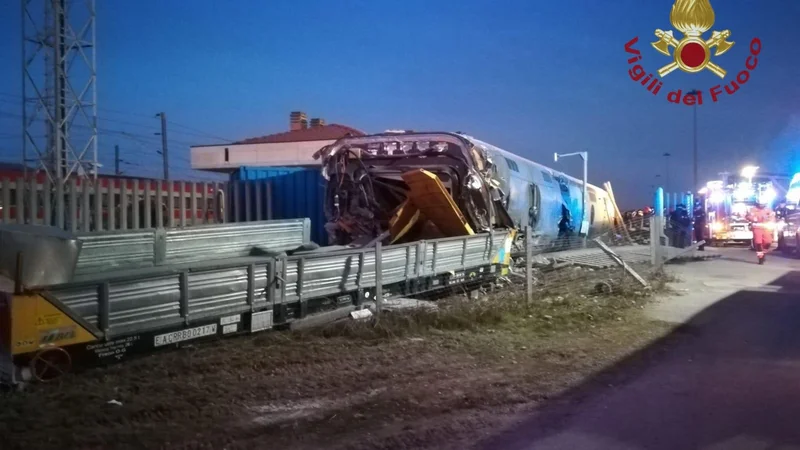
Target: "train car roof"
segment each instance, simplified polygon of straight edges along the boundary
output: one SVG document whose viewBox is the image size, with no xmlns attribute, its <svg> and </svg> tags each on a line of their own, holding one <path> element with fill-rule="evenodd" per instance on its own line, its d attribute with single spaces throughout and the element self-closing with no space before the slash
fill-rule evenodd
<svg viewBox="0 0 800 450">
<path fill-rule="evenodd" d="M 548 171 L 550 174 L 567 179 L 577 184 L 581 184 L 582 180 L 576 178 L 536 162 L 527 159 L 466 134 L 459 132 L 454 132 L 432 131 L 428 132 L 416 131 L 387 131 L 387 132 L 355 137 L 344 137 L 337 141 L 333 144 L 322 149 L 318 153 L 323 154 L 327 151 L 353 141 L 368 141 L 372 139 L 379 138 L 409 136 L 427 136 L 444 135 L 464 141 L 468 142 L 476 146 L 502 155 L 505 157 L 514 159 L 539 169 Z M 605 190 L 588 182 L 586 188 L 605 193 Z"/>
<path fill-rule="evenodd" d="M 461 133 L 455 133 L 458 135 L 466 139 L 476 146 L 501 154 L 505 157 L 508 157 L 524 161 L 526 163 L 541 169 L 545 169 L 557 175 L 570 180 L 578 184 L 582 184 L 582 180 L 575 178 L 564 173 L 525 158 L 480 140 L 472 136 Z M 586 186 L 599 190 L 604 191 L 603 189 L 588 182 Z"/>
</svg>

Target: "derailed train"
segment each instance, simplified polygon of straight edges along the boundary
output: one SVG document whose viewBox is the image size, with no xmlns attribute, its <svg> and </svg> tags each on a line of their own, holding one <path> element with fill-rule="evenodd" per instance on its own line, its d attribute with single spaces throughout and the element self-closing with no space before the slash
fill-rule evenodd
<svg viewBox="0 0 800 450">
<path fill-rule="evenodd" d="M 324 178 L 328 179 L 325 206 L 330 243 L 341 245 L 367 243 L 387 233 L 393 216 L 407 198 L 409 187 L 402 174 L 421 169 L 435 174 L 462 214 L 472 230 L 479 232 L 499 228 L 531 229 L 533 244 L 540 247 L 554 246 L 564 238 L 564 223 L 568 221 L 574 236 L 597 236 L 610 230 L 614 215 L 610 198 L 606 190 L 588 184 L 585 214 L 581 206 L 582 181 L 464 134 L 443 132 L 391 132 L 361 137 L 346 137 L 318 151 L 314 158 L 322 160 Z M 407 235 L 410 240 L 421 237 L 419 232 Z"/>
</svg>

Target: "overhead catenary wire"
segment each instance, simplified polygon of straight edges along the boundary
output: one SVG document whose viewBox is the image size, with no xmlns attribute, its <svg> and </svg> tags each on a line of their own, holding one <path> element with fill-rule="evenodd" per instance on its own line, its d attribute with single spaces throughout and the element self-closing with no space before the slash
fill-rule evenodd
<svg viewBox="0 0 800 450">
<path fill-rule="evenodd" d="M 176 133 L 191 136 L 208 138 L 220 141 L 229 142 L 236 140 L 216 135 L 215 135 L 191 126 L 170 120 L 169 124 L 189 131 L 175 131 Z M 152 115 L 99 107 L 96 109 L 100 112 L 123 115 L 138 118 L 148 119 L 149 122 L 153 120 Z M 99 116 L 97 121 L 101 122 L 106 121 L 127 124 L 133 126 L 149 128 L 149 125 L 142 123 L 137 123 Z M 16 99 L 16 101 L 5 100 L 0 98 L 0 102 L 18 105 L 22 99 L 22 96 L 0 92 L 0 97 L 8 97 Z"/>
</svg>

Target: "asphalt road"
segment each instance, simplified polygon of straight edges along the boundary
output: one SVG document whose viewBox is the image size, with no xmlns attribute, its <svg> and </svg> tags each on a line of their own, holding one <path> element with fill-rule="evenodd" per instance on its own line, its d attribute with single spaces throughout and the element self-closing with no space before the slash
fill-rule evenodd
<svg viewBox="0 0 800 450">
<path fill-rule="evenodd" d="M 521 424 L 503 431 L 480 444 L 479 448 L 508 450 L 523 449 L 603 449 L 626 450 L 630 449 L 777 450 L 800 449 L 800 261 L 771 254 L 764 266 L 757 266 L 755 254 L 745 249 L 712 249 L 723 254 L 720 260 L 674 266 L 682 281 L 678 286 L 683 295 L 662 301 L 647 312 L 655 318 L 682 324 L 670 335 L 602 372 L 576 389 L 552 400 Z"/>
</svg>

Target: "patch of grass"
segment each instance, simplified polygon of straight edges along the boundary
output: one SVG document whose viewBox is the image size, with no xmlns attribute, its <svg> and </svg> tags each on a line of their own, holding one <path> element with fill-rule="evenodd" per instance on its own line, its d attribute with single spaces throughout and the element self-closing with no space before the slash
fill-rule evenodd
<svg viewBox="0 0 800 450">
<path fill-rule="evenodd" d="M 681 280 L 676 275 L 670 272 L 665 271 L 663 267 L 650 274 L 648 281 L 649 281 L 654 292 L 668 292 L 671 290 L 668 284 L 678 282 Z"/>
<path fill-rule="evenodd" d="M 655 292 L 663 291 L 671 278 L 662 272 L 651 276 L 651 288 L 647 289 L 631 283 L 610 283 L 611 294 L 598 293 L 582 294 L 578 291 L 556 287 L 538 291 L 535 301 L 528 303 L 523 289 L 513 286 L 483 296 L 476 301 L 464 296 L 455 296 L 437 301 L 437 309 L 419 308 L 386 312 L 380 316 L 360 321 L 346 320 L 302 332 L 305 336 L 326 337 L 341 337 L 370 340 L 417 336 L 438 331 L 477 331 L 489 328 L 512 328 L 523 326 L 528 331 L 543 333 L 558 330 L 580 329 L 615 320 L 621 320 L 628 310 L 641 308 Z M 563 295 L 555 294 L 563 291 Z"/>
</svg>

